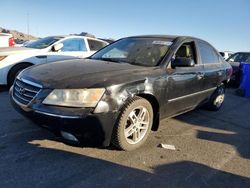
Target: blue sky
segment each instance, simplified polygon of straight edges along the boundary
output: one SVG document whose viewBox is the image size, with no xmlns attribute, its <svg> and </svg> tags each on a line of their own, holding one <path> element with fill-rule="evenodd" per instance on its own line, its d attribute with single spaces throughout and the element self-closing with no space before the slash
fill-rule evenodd
<svg viewBox="0 0 250 188">
<path fill-rule="evenodd" d="M 127 36 L 145 34 L 164 34 L 187 35 L 198 37 L 206 40 L 212 44 L 219 50 L 246 51 L 250 51 L 250 0 L 154 0 L 72 0 L 68 1 L 62 0 L 13 0 L 9 1 L 2 1 L 0 8 L 0 27 L 11 29 L 15 29 L 27 33 L 27 16 L 29 13 L 29 29 L 31 34 L 41 37 L 60 34 L 78 33 L 85 31 L 92 33 L 99 37 L 112 38 L 116 39 Z"/>
</svg>

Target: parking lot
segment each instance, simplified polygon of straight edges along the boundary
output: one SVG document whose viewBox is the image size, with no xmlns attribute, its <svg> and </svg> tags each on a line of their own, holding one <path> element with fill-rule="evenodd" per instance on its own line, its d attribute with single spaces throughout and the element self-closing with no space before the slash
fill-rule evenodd
<svg viewBox="0 0 250 188">
<path fill-rule="evenodd" d="M 238 187 L 250 187 L 250 100 L 236 96 L 234 89 L 227 89 L 226 100 L 221 110 L 217 112 L 213 112 L 199 109 L 174 118 L 162 120 L 159 132 L 152 132 L 147 142 L 143 147 L 131 152 L 118 151 L 112 148 L 85 148 L 69 146 L 58 141 L 56 137 L 49 132 L 38 127 L 14 111 L 10 104 L 7 91 L 0 91 L 0 180 L 1 187 L 99 187 Z M 177 150 L 169 150 L 157 146 L 162 143 L 174 145 Z"/>
</svg>

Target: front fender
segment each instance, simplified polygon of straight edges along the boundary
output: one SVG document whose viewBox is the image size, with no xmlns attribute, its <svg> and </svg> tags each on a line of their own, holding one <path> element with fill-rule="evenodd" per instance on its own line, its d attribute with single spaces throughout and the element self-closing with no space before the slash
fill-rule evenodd
<svg viewBox="0 0 250 188">
<path fill-rule="evenodd" d="M 153 89 L 153 85 L 147 80 L 149 79 L 145 79 L 143 80 L 139 80 L 134 82 L 122 84 L 114 85 L 107 88 L 106 87 L 106 92 L 105 94 L 99 102 L 94 112 L 95 113 L 107 112 L 109 111 L 116 112 L 120 111 L 123 106 L 126 102 L 127 101 L 137 95 L 146 94 L 154 95 Z"/>
</svg>

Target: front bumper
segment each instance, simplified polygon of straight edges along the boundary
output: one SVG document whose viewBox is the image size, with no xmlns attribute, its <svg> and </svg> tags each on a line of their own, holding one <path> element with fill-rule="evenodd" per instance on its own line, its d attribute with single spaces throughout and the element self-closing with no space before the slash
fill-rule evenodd
<svg viewBox="0 0 250 188">
<path fill-rule="evenodd" d="M 66 132 L 71 134 L 75 136 L 79 142 L 84 145 L 99 145 L 106 146 L 110 145 L 111 138 L 113 129 L 118 115 L 118 111 L 113 111 L 102 113 L 93 113 L 93 109 L 85 108 L 71 108 L 57 107 L 42 105 L 38 105 L 35 103 L 27 106 L 23 106 L 13 99 L 13 93 L 11 87 L 10 94 L 10 99 L 12 104 L 17 111 L 29 119 L 33 121 L 37 124 L 51 131 L 57 135 L 62 136 L 61 132 Z"/>
</svg>

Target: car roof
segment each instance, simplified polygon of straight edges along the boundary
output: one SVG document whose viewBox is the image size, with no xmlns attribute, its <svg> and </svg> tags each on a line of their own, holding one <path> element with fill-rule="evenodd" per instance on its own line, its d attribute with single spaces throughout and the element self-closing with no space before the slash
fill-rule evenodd
<svg viewBox="0 0 250 188">
<path fill-rule="evenodd" d="M 0 36 L 12 36 L 12 34 L 8 33 L 0 33 Z"/>
<path fill-rule="evenodd" d="M 63 39 L 61 38 L 72 37 L 81 37 L 94 38 L 92 37 L 87 36 L 75 35 L 54 35 L 50 36 L 46 36 L 49 37 L 60 38 Z"/>
<path fill-rule="evenodd" d="M 201 40 L 203 39 L 194 38 L 196 37 L 187 36 L 171 35 L 140 35 L 136 36 L 132 36 L 127 38 L 160 38 L 172 40 L 172 41 L 178 38 L 179 39 L 183 39 L 181 40 L 188 39 L 196 39 Z"/>
<path fill-rule="evenodd" d="M 237 52 L 234 54 L 239 53 L 246 54 L 250 54 L 250 52 Z"/>
<path fill-rule="evenodd" d="M 101 41 L 109 43 L 107 41 L 97 38 L 89 36 L 83 36 L 79 35 L 75 34 L 77 35 L 62 35 L 48 36 L 46 37 L 51 37 L 59 39 L 61 39 L 69 37 L 78 37 L 85 38 L 94 39 L 98 41 Z"/>
</svg>

